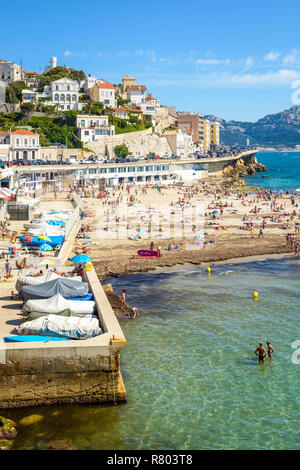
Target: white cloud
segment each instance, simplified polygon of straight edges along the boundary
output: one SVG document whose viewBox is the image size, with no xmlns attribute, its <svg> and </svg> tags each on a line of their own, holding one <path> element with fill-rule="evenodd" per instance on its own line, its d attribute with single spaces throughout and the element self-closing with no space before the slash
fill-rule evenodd
<svg viewBox="0 0 300 470">
<path fill-rule="evenodd" d="M 280 54 L 280 53 L 272 51 L 270 52 L 263 58 L 267 61 L 271 61 L 271 62 L 275 61 L 279 58 Z"/>
<path fill-rule="evenodd" d="M 253 58 L 249 56 L 246 60 L 245 64 L 247 69 L 251 68 L 254 64 L 254 60 Z"/>
<path fill-rule="evenodd" d="M 213 65 L 225 64 L 226 65 L 230 63 L 230 59 L 223 60 L 217 59 L 200 59 L 202 58 L 195 60 L 195 63 L 198 65 L 202 65 L 206 66 Z"/>
<path fill-rule="evenodd" d="M 218 87 L 228 87 L 232 88 L 239 87 L 266 87 L 290 86 L 294 80 L 300 79 L 300 72 L 293 70 L 287 70 L 283 69 L 276 72 L 262 73 L 247 73 L 233 74 L 229 72 L 194 75 L 183 75 L 161 76 L 149 77 L 149 82 L 151 82 L 151 86 L 169 86 Z"/>
<path fill-rule="evenodd" d="M 71 55 L 72 54 L 71 51 L 67 50 L 64 52 L 64 56 L 67 57 Z"/>
<path fill-rule="evenodd" d="M 299 52 L 297 49 L 293 49 L 290 53 L 286 54 L 283 58 L 283 64 L 286 65 L 292 65 L 298 62 L 299 62 L 300 56 Z"/>
</svg>

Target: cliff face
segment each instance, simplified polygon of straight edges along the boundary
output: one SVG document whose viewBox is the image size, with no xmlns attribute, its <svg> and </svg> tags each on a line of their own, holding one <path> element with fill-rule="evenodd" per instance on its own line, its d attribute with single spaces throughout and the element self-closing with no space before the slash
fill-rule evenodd
<svg viewBox="0 0 300 470">
<path fill-rule="evenodd" d="M 204 116 L 211 120 L 220 122 L 221 126 L 220 132 L 222 143 L 227 145 L 242 144 L 246 144 L 247 138 L 249 138 L 252 145 L 285 146 L 292 146 L 300 144 L 300 106 L 293 106 L 291 108 L 275 114 L 269 114 L 255 122 L 229 121 L 213 116 Z"/>
<path fill-rule="evenodd" d="M 229 165 L 223 169 L 222 174 L 225 176 L 232 177 L 236 179 L 241 178 L 239 177 L 244 177 L 250 174 L 254 174 L 257 172 L 262 172 L 267 171 L 267 167 L 264 165 L 258 162 L 255 156 L 254 156 L 246 162 L 242 159 L 236 161 L 235 165 Z"/>
</svg>

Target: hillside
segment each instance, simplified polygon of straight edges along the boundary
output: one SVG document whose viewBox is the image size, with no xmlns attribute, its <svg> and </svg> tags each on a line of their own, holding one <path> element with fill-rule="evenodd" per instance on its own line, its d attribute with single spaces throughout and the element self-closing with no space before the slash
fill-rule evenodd
<svg viewBox="0 0 300 470">
<path fill-rule="evenodd" d="M 249 137 L 251 145 L 274 146 L 280 146 L 293 147 L 300 144 L 300 106 L 294 106 L 289 109 L 276 114 L 270 114 L 261 119 L 256 122 L 226 121 L 218 117 L 211 115 L 204 116 L 208 119 L 218 121 L 222 126 L 220 134 L 222 143 L 228 145 L 241 144 L 245 144 Z"/>
</svg>

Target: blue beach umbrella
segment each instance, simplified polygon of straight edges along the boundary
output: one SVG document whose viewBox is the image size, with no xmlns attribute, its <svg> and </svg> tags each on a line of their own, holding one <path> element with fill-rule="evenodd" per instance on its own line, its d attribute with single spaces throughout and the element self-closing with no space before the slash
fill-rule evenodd
<svg viewBox="0 0 300 470">
<path fill-rule="evenodd" d="M 76 263 L 87 263 L 93 260 L 88 256 L 85 254 L 79 254 L 70 259 L 71 262 Z"/>
<path fill-rule="evenodd" d="M 211 213 L 214 214 L 218 214 L 218 212 L 219 211 L 215 210 Z"/>
<path fill-rule="evenodd" d="M 42 244 L 41 246 L 40 244 L 39 250 L 44 251 L 52 251 L 53 249 L 50 245 L 46 244 Z"/>
</svg>

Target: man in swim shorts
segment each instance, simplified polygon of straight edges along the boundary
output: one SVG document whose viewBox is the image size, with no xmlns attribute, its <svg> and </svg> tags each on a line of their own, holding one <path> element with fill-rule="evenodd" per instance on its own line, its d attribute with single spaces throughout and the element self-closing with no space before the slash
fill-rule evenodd
<svg viewBox="0 0 300 470">
<path fill-rule="evenodd" d="M 259 362 L 262 363 L 264 362 L 267 354 L 265 348 L 264 348 L 262 343 L 260 341 L 259 346 L 256 350 L 255 353 L 259 358 Z"/>
</svg>

